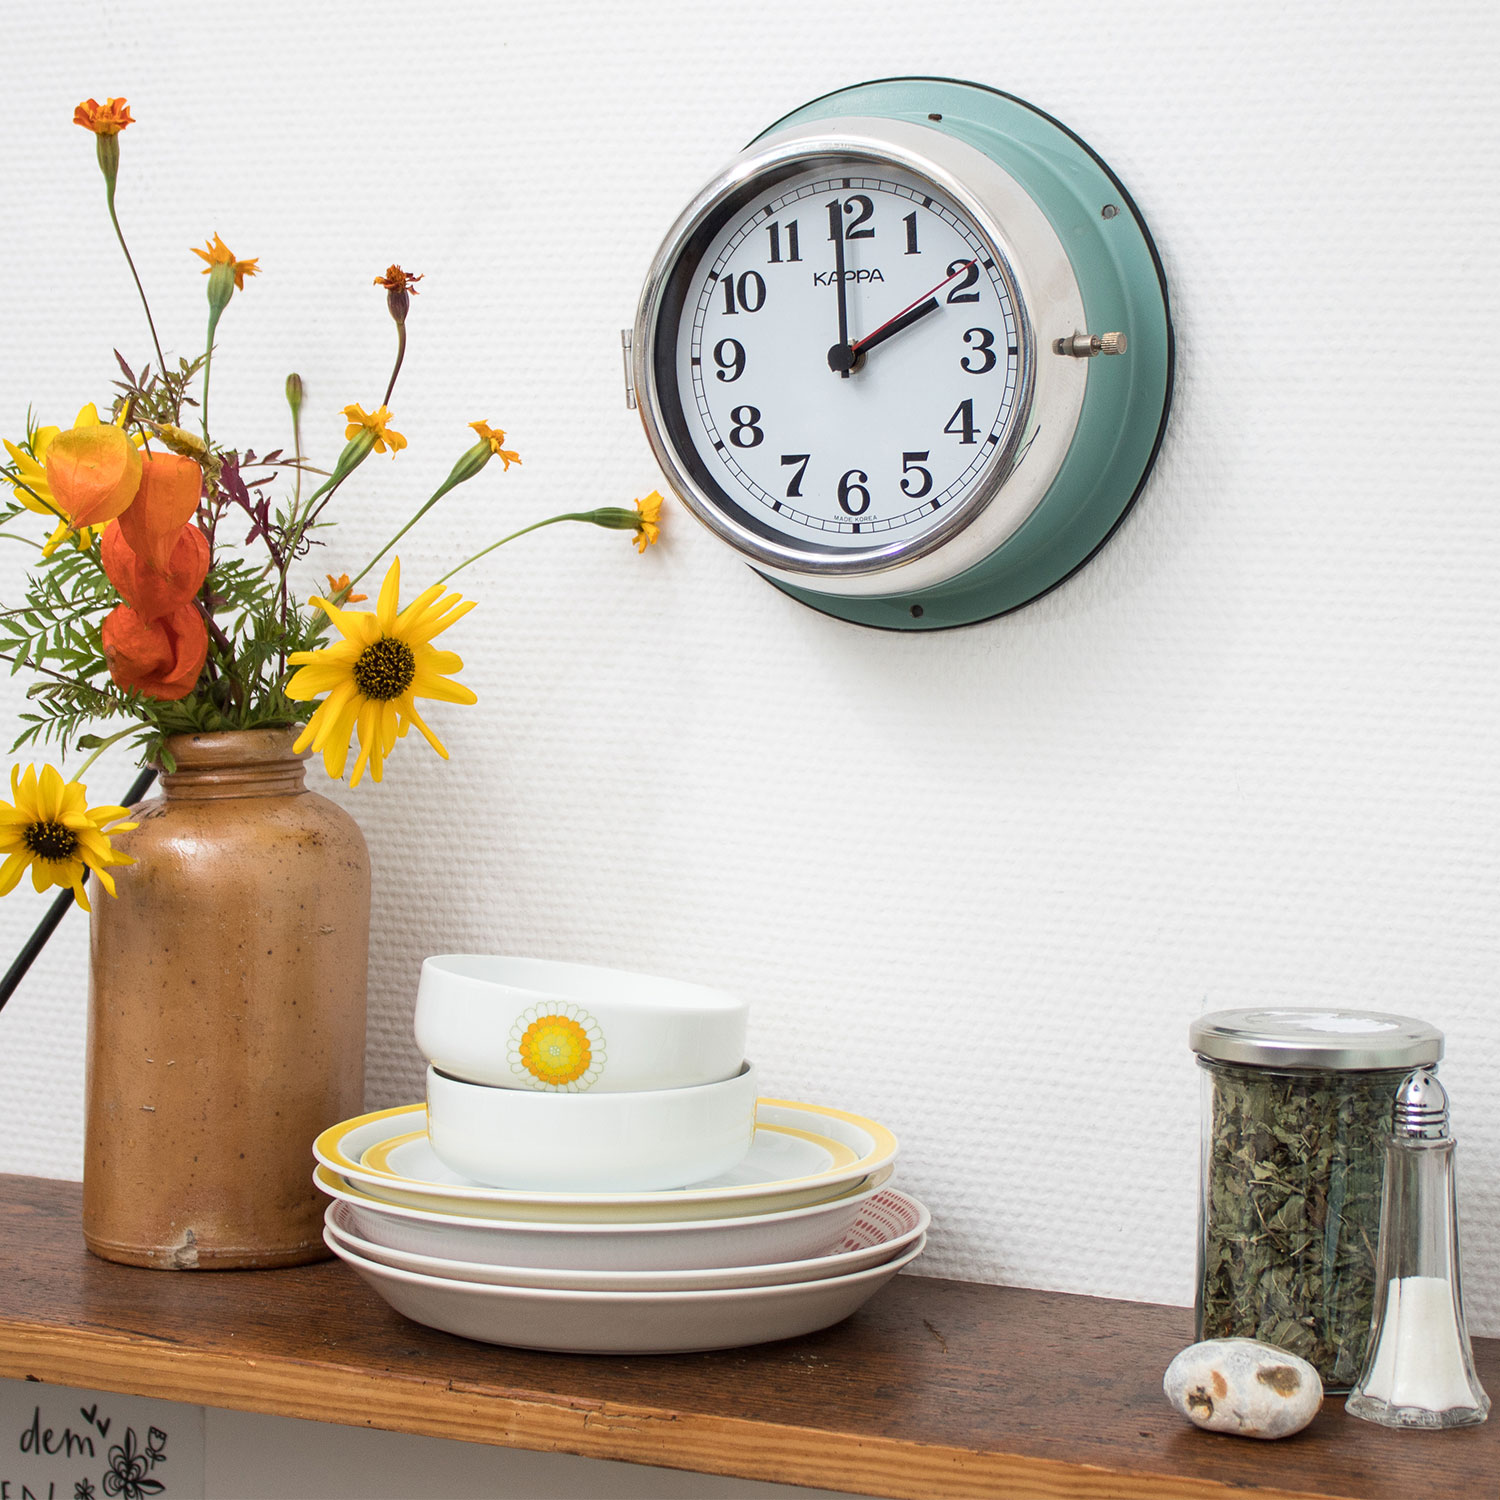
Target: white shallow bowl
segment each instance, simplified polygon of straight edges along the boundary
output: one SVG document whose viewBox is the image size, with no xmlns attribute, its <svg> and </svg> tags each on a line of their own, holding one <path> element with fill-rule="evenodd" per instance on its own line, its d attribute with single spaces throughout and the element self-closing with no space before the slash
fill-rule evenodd
<svg viewBox="0 0 1500 1500">
<path fill-rule="evenodd" d="M 689 983 L 585 965 L 524 958 L 457 954 L 429 957 L 423 964 L 414 1017 L 416 1044 L 430 1063 L 453 1077 L 505 1087 L 550 1092 L 615 1092 L 690 1087 L 733 1077 L 744 1059 L 748 1005 L 724 991 Z"/>
<path fill-rule="evenodd" d="M 549 1094 L 461 1081 L 429 1066 L 427 1077 L 428 1135 L 433 1153 L 448 1168 L 483 1186 L 521 1190 L 577 1192 L 644 1192 L 671 1189 L 710 1179 L 734 1167 L 750 1150 L 756 1127 L 757 1073 L 747 1062 L 734 1078 L 693 1087 L 623 1093 Z"/>
<path fill-rule="evenodd" d="M 832 1252 L 790 1261 L 702 1270 L 606 1270 L 578 1271 L 510 1266 L 481 1261 L 447 1258 L 392 1249 L 358 1234 L 356 1211 L 348 1203 L 331 1203 L 324 1218 L 328 1233 L 358 1256 L 380 1264 L 444 1279 L 560 1290 L 625 1291 L 684 1291 L 794 1283 L 850 1274 L 891 1260 L 926 1232 L 931 1218 L 920 1202 L 893 1189 L 885 1189 L 869 1200 Z"/>
<path fill-rule="evenodd" d="M 313 1152 L 319 1162 L 372 1198 L 427 1212 L 499 1219 L 585 1222 L 622 1221 L 659 1222 L 722 1218 L 800 1208 L 828 1201 L 862 1181 L 887 1178 L 899 1147 L 894 1134 L 874 1120 L 825 1106 L 762 1098 L 757 1105 L 758 1126 L 749 1154 L 731 1170 L 687 1187 L 646 1193 L 573 1193 L 484 1187 L 449 1169 L 431 1152 L 426 1105 L 418 1104 L 369 1113 L 331 1126 L 314 1141 Z"/>
<path fill-rule="evenodd" d="M 421 1324 L 482 1342 L 549 1351 L 606 1354 L 674 1353 L 738 1347 L 798 1336 L 831 1326 L 852 1314 L 923 1250 L 924 1237 L 888 1263 L 848 1275 L 788 1285 L 694 1291 L 620 1292 L 564 1291 L 452 1281 L 385 1266 L 360 1257 L 329 1232 L 324 1235 L 330 1249 L 353 1268 L 395 1311 Z"/>
<path fill-rule="evenodd" d="M 697 1270 L 793 1261 L 833 1251 L 880 1190 L 891 1169 L 887 1168 L 826 1201 L 811 1206 L 732 1217 L 675 1221 L 553 1222 L 474 1217 L 385 1203 L 320 1165 L 314 1176 L 320 1190 L 349 1207 L 347 1225 L 360 1237 L 395 1250 L 484 1264 L 584 1272 Z"/>
</svg>

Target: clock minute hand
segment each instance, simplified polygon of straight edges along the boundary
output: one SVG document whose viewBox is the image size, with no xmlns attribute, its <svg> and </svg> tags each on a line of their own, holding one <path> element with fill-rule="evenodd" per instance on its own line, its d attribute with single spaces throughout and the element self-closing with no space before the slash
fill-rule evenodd
<svg viewBox="0 0 1500 1500">
<path fill-rule="evenodd" d="M 848 337 L 847 294 L 845 280 L 845 266 L 843 208 L 842 200 L 836 197 L 828 206 L 830 225 L 830 235 L 835 245 L 835 277 L 837 286 L 838 341 L 828 352 L 829 367 L 843 378 L 848 379 L 854 359 Z"/>
<path fill-rule="evenodd" d="M 935 294 L 977 263 L 972 259 L 955 267 L 947 276 L 928 292 L 852 346 L 852 352 L 856 357 L 919 320 L 940 307 Z"/>
</svg>

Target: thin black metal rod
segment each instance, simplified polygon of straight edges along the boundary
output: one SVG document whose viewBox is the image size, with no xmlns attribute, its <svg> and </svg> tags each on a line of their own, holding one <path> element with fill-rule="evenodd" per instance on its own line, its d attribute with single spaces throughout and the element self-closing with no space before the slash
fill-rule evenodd
<svg viewBox="0 0 1500 1500">
<path fill-rule="evenodd" d="M 0 980 L 0 1010 L 4 1007 L 48 941 L 70 907 L 75 904 L 74 891 L 70 887 L 59 894 Z M 148 767 L 143 771 L 130 788 L 122 805 L 129 807 L 140 801 L 149 789 L 157 774 L 155 767 Z"/>
</svg>

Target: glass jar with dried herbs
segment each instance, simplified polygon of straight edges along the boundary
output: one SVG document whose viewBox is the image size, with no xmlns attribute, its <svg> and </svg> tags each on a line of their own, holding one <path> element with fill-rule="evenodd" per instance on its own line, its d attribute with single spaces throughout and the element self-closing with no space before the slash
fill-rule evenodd
<svg viewBox="0 0 1500 1500">
<path fill-rule="evenodd" d="M 1202 1173 L 1199 1218 L 1197 1338 L 1249 1337 L 1296 1353 L 1315 1365 L 1329 1393 L 1348 1391 L 1361 1369 L 1373 1309 L 1385 1146 L 1395 1092 L 1410 1069 L 1436 1063 L 1444 1051 L 1442 1032 L 1420 1020 L 1375 1012 L 1281 1008 L 1223 1011 L 1199 1018 L 1189 1036 L 1203 1073 Z"/>
</svg>

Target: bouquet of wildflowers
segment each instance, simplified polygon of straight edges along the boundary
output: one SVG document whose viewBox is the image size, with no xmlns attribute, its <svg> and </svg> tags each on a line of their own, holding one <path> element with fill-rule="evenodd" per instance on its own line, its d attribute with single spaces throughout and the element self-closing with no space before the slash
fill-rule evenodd
<svg viewBox="0 0 1500 1500">
<path fill-rule="evenodd" d="M 392 555 L 371 610 L 357 588 L 427 510 L 498 458 L 504 471 L 521 459 L 484 420 L 469 424 L 477 437 L 418 510 L 358 572 L 327 573 L 327 592 L 304 603 L 295 597 L 288 576 L 332 522 L 327 508 L 371 453 L 397 455 L 407 442 L 392 426 L 390 404 L 405 353 L 408 314 L 421 277 L 393 264 L 377 278 L 398 335 L 394 366 L 379 404 L 346 406 L 345 442 L 331 469 L 320 469 L 304 454 L 300 423 L 303 385 L 296 373 L 286 378 L 292 445 L 263 452 L 219 441 L 210 425 L 210 385 L 217 327 L 231 301 L 260 270 L 257 259 L 237 259 L 218 235 L 191 252 L 206 264 L 208 316 L 203 350 L 190 359 L 167 361 L 115 209 L 121 132 L 134 122 L 124 98 L 80 103 L 73 120 L 94 134 L 109 217 L 144 308 L 155 360 L 136 367 L 121 355 L 106 414 L 87 403 L 68 429 L 28 422 L 0 469 L 14 497 L 0 508 L 0 535 L 38 550 L 21 606 L 0 611 L 0 658 L 37 675 L 14 749 L 47 741 L 89 753 L 70 779 L 51 765 L 12 768 L 12 802 L 0 802 L 0 896 L 12 890 L 29 867 L 36 890 L 68 886 L 86 909 L 84 882 L 90 869 L 113 894 L 110 867 L 131 861 L 111 846 L 110 833 L 132 828 L 123 806 L 88 806 L 82 775 L 105 748 L 133 736 L 144 757 L 172 770 L 168 735 L 301 726 L 295 749 L 321 753 L 328 775 L 342 779 L 357 741 L 350 783 L 381 778 L 384 760 L 412 727 L 446 759 L 416 700 L 473 704 L 476 695 L 456 679 L 462 659 L 433 642 L 474 607 L 445 585 L 459 570 L 523 533 L 565 520 L 631 532 L 640 552 L 658 537 L 661 496 L 655 492 L 634 504 L 552 516 L 522 528 L 463 561 L 402 606 L 399 557 Z M 121 718 L 126 726 L 106 736 L 84 730 Z"/>
</svg>

